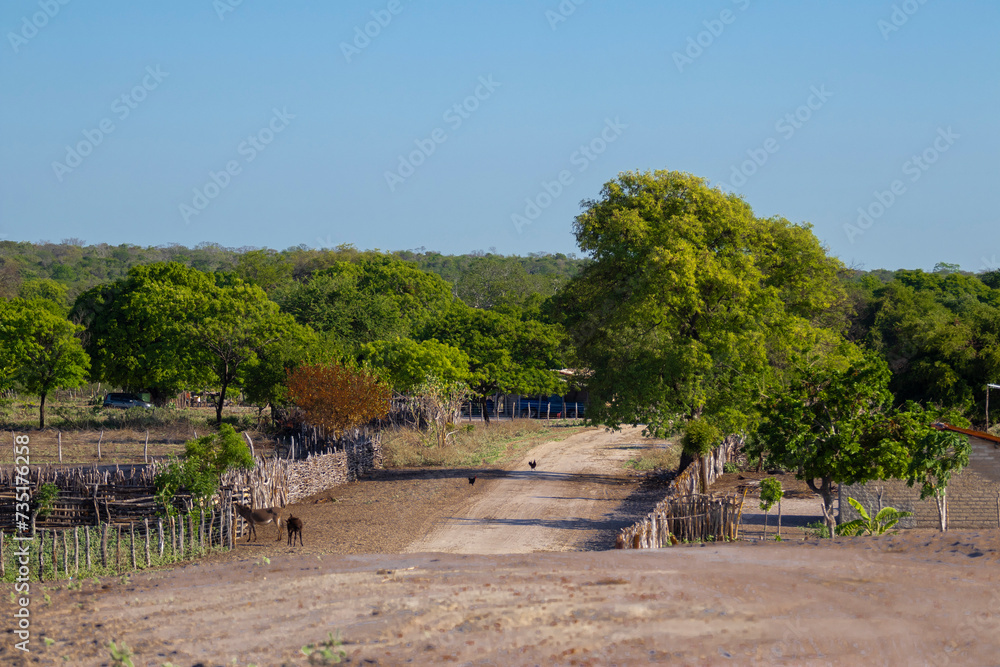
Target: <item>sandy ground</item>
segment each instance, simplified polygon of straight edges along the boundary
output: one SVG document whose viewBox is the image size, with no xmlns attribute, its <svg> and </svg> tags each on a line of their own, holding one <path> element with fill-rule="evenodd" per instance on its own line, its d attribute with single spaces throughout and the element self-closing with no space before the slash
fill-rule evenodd
<svg viewBox="0 0 1000 667">
<path fill-rule="evenodd" d="M 470 488 L 463 471 L 440 471 L 430 479 L 394 474 L 383 481 L 353 484 L 312 507 L 313 512 L 367 508 L 383 528 L 405 523 L 379 553 L 322 552 L 318 530 L 305 529 L 306 549 L 293 549 L 266 539 L 224 557 L 169 570 L 84 583 L 81 590 L 50 590 L 47 604 L 35 588 L 30 657 L 13 654 L 11 633 L 0 647 L 0 664 L 110 665 L 106 642 L 125 640 L 133 650 L 135 665 L 306 665 L 301 648 L 337 633 L 346 664 L 595 665 L 665 663 L 697 665 L 984 665 L 1000 663 L 1000 537 L 995 533 L 909 531 L 884 537 L 683 546 L 653 551 L 572 551 L 594 546 L 594 534 L 608 536 L 624 518 L 621 508 L 647 509 L 624 491 L 636 488 L 620 476 L 620 456 L 641 444 L 634 437 L 590 432 L 559 442 L 568 454 L 543 444 L 526 457 L 540 462 L 533 475 L 519 469 L 491 471 Z M 364 505 L 361 490 L 385 489 L 403 500 Z M 356 525 L 350 550 L 365 543 L 367 526 Z M 400 509 L 409 505 L 438 508 L 424 517 Z M 507 544 L 508 553 L 457 553 L 474 549 L 493 550 Z M 437 552 L 400 553 L 433 542 Z M 401 533 L 417 536 L 398 549 Z M 556 504 L 562 515 L 553 517 L 547 506 Z M 615 501 L 601 499 L 604 488 Z"/>
<path fill-rule="evenodd" d="M 426 537 L 414 541 L 406 548 L 407 552 L 439 552 L 473 554 L 504 554 L 577 550 L 586 538 L 607 527 L 606 514 L 609 500 L 617 504 L 614 487 L 623 485 L 622 467 L 640 443 L 639 428 L 627 428 L 617 434 L 594 430 L 577 434 L 563 441 L 547 443 L 535 448 L 511 471 L 499 478 L 476 479 L 476 484 L 488 485 L 488 490 L 437 523 Z M 528 461 L 536 461 L 536 469 L 530 469 Z"/>
</svg>

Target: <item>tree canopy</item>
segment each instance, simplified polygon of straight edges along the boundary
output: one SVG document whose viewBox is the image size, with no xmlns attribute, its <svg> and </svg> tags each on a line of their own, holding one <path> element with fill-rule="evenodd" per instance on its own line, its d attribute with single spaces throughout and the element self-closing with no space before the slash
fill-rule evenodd
<svg viewBox="0 0 1000 667">
<path fill-rule="evenodd" d="M 60 311 L 60 307 L 49 300 L 40 298 L 31 300 L 18 299 L 8 302 L 0 300 L 0 385 L 16 383 L 29 393 L 39 396 L 39 428 L 45 428 L 45 404 L 47 395 L 54 389 L 78 387 L 85 382 L 90 361 L 77 337 L 83 328 L 70 322 Z"/>
<path fill-rule="evenodd" d="M 591 417 L 614 427 L 622 423 L 643 424 L 655 435 L 672 431 L 680 421 L 705 415 L 730 432 L 748 427 L 754 403 L 790 352 L 827 343 L 836 337 L 816 324 L 844 296 L 837 279 L 840 262 L 827 256 L 808 226 L 796 226 L 781 218 L 759 219 L 741 198 L 709 187 L 703 179 L 679 172 L 625 172 L 603 186 L 600 199 L 584 202 L 585 210 L 576 218 L 575 231 L 579 246 L 593 259 L 553 301 L 551 311 L 566 324 L 579 356 L 579 363 L 591 370 Z"/>
<path fill-rule="evenodd" d="M 484 401 L 488 396 L 499 393 L 545 394 L 558 390 L 561 385 L 558 377 L 553 371 L 562 368 L 560 354 L 563 335 L 558 327 L 535 321 L 523 321 L 502 313 L 468 307 L 463 302 L 455 302 L 446 313 L 430 322 L 422 331 L 422 340 L 433 339 L 462 350 L 469 358 L 469 384 L 474 393 Z"/>
<path fill-rule="evenodd" d="M 398 339 L 394 340 L 378 341 L 365 345 L 362 351 L 362 359 L 371 365 L 374 369 L 382 371 L 394 390 L 400 393 L 413 393 L 430 378 L 435 378 L 445 386 L 455 382 L 463 383 L 470 379 L 469 366 L 470 360 L 468 355 L 460 349 L 433 339 L 418 342 L 411 339 Z"/>
</svg>

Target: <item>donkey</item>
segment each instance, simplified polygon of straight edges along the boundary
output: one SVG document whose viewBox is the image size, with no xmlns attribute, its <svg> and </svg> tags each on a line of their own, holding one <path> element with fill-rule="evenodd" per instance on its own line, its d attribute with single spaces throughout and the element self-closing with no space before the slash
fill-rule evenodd
<svg viewBox="0 0 1000 667">
<path fill-rule="evenodd" d="M 302 539 L 302 529 L 303 523 L 301 519 L 290 515 L 286 521 L 288 539 L 288 543 L 290 546 L 294 546 L 296 534 L 297 535 L 300 546 L 304 546 Z"/>
<path fill-rule="evenodd" d="M 254 510 L 237 502 L 234 502 L 235 509 L 240 516 L 249 523 L 250 529 L 247 542 L 253 537 L 256 542 L 256 536 L 255 525 L 259 524 L 263 525 L 273 522 L 278 526 L 278 534 L 277 541 L 281 541 L 282 520 L 278 512 L 275 508 L 266 508 Z"/>
</svg>

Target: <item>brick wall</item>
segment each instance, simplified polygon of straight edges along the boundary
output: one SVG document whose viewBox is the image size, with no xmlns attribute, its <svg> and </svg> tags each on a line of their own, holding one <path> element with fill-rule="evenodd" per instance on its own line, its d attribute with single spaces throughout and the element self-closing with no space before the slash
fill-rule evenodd
<svg viewBox="0 0 1000 667">
<path fill-rule="evenodd" d="M 1000 527 L 1000 511 L 997 506 L 1000 495 L 1000 448 L 993 442 L 970 437 L 970 465 L 952 478 L 947 491 L 949 520 L 948 527 L 954 529 L 980 529 Z M 920 501 L 920 488 L 916 486 L 910 488 L 902 480 L 887 480 L 868 483 L 864 485 L 842 486 L 840 490 L 840 522 L 849 521 L 859 517 L 846 499 L 850 496 L 859 501 L 871 515 L 878 511 L 878 492 L 882 491 L 882 507 L 890 506 L 900 510 L 913 512 L 914 516 L 901 520 L 897 526 L 904 528 L 939 528 L 937 505 L 933 497 Z"/>
</svg>

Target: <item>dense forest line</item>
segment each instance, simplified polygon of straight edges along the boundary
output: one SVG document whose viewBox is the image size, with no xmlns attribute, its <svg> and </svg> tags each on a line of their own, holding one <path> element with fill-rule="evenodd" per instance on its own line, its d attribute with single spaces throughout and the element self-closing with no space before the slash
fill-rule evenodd
<svg viewBox="0 0 1000 667">
<path fill-rule="evenodd" d="M 245 278 L 259 277 L 261 271 L 269 272 L 270 287 L 280 280 L 303 280 L 316 271 L 327 268 L 340 261 L 349 261 L 366 254 L 384 254 L 377 251 L 359 251 L 348 243 L 329 250 L 301 245 L 278 251 L 253 247 L 230 248 L 211 243 L 202 243 L 190 248 L 177 244 L 144 247 L 132 244 L 109 245 L 104 243 L 89 245 L 79 239 L 64 239 L 61 243 L 0 241 L 0 297 L 12 298 L 18 296 L 21 283 L 42 280 L 53 280 L 66 288 L 67 297 L 72 300 L 91 287 L 125 277 L 133 266 L 163 262 L 175 262 L 206 273 L 233 272 Z M 383 253 L 414 264 L 420 269 L 432 273 L 457 286 L 464 275 L 484 265 L 480 272 L 502 270 L 522 288 L 549 295 L 578 272 L 586 262 L 572 254 L 532 253 L 525 257 L 498 255 L 494 249 L 461 255 L 448 255 L 420 248 Z"/>
</svg>

